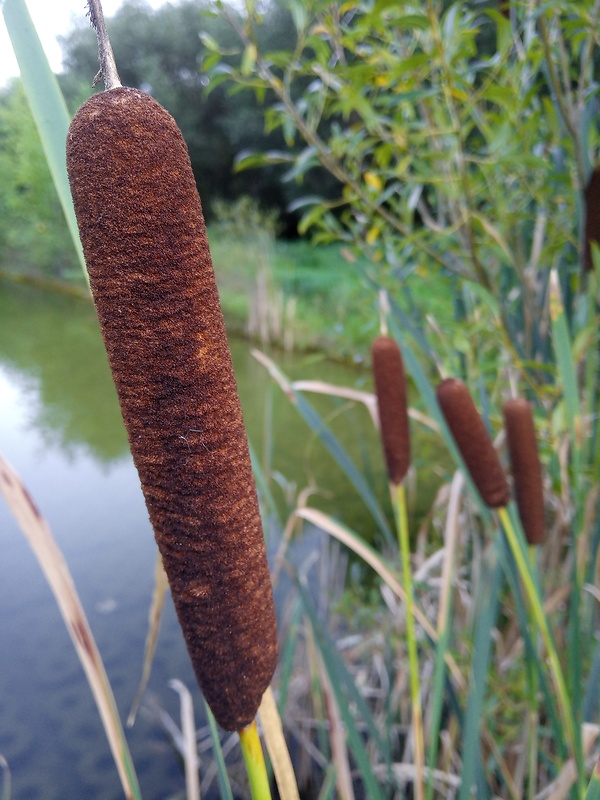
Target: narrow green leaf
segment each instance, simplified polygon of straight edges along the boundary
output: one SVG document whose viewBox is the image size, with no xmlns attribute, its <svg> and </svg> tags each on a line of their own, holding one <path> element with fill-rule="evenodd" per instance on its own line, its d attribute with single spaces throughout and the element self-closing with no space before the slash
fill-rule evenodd
<svg viewBox="0 0 600 800">
<path fill-rule="evenodd" d="M 211 737 L 213 745 L 213 753 L 217 767 L 217 776 L 221 800 L 233 800 L 233 795 L 221 746 L 217 724 L 208 704 L 205 701 L 205 708 L 209 725 Z"/>
<path fill-rule="evenodd" d="M 484 604 L 481 609 L 476 626 L 474 649 L 472 661 L 470 681 L 471 685 L 463 731 L 463 744 L 460 800 L 470 800 L 472 787 L 481 771 L 480 734 L 481 722 L 484 718 L 483 704 L 493 642 L 493 634 L 499 609 L 499 594 L 502 583 L 502 568 L 500 562 L 488 565 L 488 579 L 481 584 L 485 586 Z M 486 791 L 478 782 L 477 797 L 483 798 Z"/>
<path fill-rule="evenodd" d="M 600 800 L 600 761 L 596 763 L 585 797 L 585 800 Z"/>
<path fill-rule="evenodd" d="M 39 134 L 52 177 L 85 278 L 88 279 L 66 172 L 66 141 L 70 120 L 70 116 L 63 96 L 55 76 L 52 72 L 24 0 L 3 0 L 2 12 L 19 67 L 24 88 Z"/>
<path fill-rule="evenodd" d="M 578 385 L 576 367 L 573 357 L 573 352 L 570 334 L 562 300 L 557 271 L 553 270 L 550 275 L 550 312 L 553 340 L 558 370 L 557 381 L 562 390 L 566 405 L 569 429 L 571 436 L 572 455 L 574 474 L 574 483 L 577 487 L 580 467 L 581 452 L 583 441 L 583 428 L 582 417 L 578 393 Z"/>
</svg>

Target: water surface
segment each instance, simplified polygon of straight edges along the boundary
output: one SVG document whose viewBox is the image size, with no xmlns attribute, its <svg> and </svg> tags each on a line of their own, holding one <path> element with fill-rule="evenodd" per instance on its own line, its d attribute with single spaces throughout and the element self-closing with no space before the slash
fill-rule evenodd
<svg viewBox="0 0 600 800">
<path fill-rule="evenodd" d="M 156 548 L 127 443 L 92 304 L 4 281 L 0 285 L 0 452 L 17 470 L 50 525 L 70 567 L 114 690 L 121 715 L 125 719 L 139 679 L 152 587 Z M 34 557 L 2 500 L 0 504 L 0 753 L 8 760 L 13 776 L 13 797 L 26 800 L 107 800 L 121 796 L 120 786 L 92 697 L 54 601 Z M 261 463 L 277 477 L 270 484 L 282 513 L 296 492 L 312 482 L 323 489 L 316 503 L 329 510 L 343 508 L 346 519 L 372 533 L 374 524 L 344 477 L 261 367 L 250 355 L 247 343 L 233 342 L 232 351 L 248 434 Z M 182 796 L 184 784 L 180 764 L 157 718 L 145 712 L 128 735 L 145 800 Z M 169 600 L 145 704 L 156 702 L 178 720 L 178 703 L 167 682 L 176 676 L 193 690 L 196 710 L 202 706 L 179 628 Z M 316 404 L 334 420 L 355 458 L 386 494 L 379 449 L 364 409 L 350 410 L 340 417 L 336 405 L 321 399 Z M 279 358 L 285 369 L 295 377 L 324 379 L 346 385 L 366 380 L 355 372 L 314 358 Z"/>
</svg>

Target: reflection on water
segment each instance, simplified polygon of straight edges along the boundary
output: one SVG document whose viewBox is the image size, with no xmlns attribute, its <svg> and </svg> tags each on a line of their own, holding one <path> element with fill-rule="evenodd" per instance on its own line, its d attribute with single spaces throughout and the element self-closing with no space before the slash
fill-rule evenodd
<svg viewBox="0 0 600 800">
<path fill-rule="evenodd" d="M 105 353 L 99 333 L 93 305 L 86 301 L 47 293 L 34 288 L 0 283 L 0 363 L 18 382 L 28 396 L 31 416 L 28 423 L 37 430 L 49 446 L 57 446 L 66 452 L 83 447 L 99 461 L 110 462 L 127 454 L 127 442 Z"/>
<path fill-rule="evenodd" d="M 156 550 L 123 427 L 93 308 L 89 302 L 45 293 L 35 288 L 0 283 L 0 452 L 17 469 L 48 520 L 71 569 L 114 688 L 122 718 L 126 716 L 140 673 Z M 102 800 L 121 796 L 118 780 L 87 684 L 41 571 L 4 504 L 0 502 L 0 749 L 13 771 L 14 798 L 76 800 L 86 797 Z M 313 480 L 330 493 L 319 501 L 322 507 L 342 508 L 350 521 L 364 521 L 366 532 L 375 528 L 358 499 L 278 389 L 273 388 L 263 368 L 249 356 L 247 344 L 239 343 L 232 348 L 246 425 L 262 464 L 301 489 Z M 180 766 L 156 719 L 142 716 L 128 736 L 145 800 L 163 799 L 182 791 L 183 782 Z M 178 720 L 177 700 L 166 684 L 175 676 L 193 688 L 192 671 L 170 603 L 161 631 L 148 697 L 154 696 Z M 361 468 L 385 489 L 379 448 L 363 408 L 335 421 Z M 304 370 L 302 360 L 291 360 L 283 366 L 296 377 L 319 377 L 345 385 L 357 378 L 351 371 L 327 365 L 326 375 L 314 363 Z M 285 491 L 271 486 L 283 508 Z M 196 691 L 196 709 L 202 705 Z"/>
</svg>

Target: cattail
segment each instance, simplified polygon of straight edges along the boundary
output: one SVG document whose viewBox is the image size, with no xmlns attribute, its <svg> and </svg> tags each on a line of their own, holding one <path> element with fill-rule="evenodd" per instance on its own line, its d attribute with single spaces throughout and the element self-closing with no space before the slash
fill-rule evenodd
<svg viewBox="0 0 600 800">
<path fill-rule="evenodd" d="M 497 508 L 508 504 L 510 496 L 507 480 L 487 430 L 476 408 L 465 384 L 458 379 L 450 378 L 443 381 L 437 388 L 437 398 L 445 418 L 472 478 L 484 501 L 490 508 Z"/>
<path fill-rule="evenodd" d="M 526 539 L 530 545 L 540 545 L 545 537 L 544 506 L 542 476 L 532 412 L 530 404 L 522 399 L 511 399 L 504 404 L 503 410 L 507 440 L 513 478 L 516 502 Z"/>
<path fill-rule="evenodd" d="M 178 127 L 168 113 L 148 95 L 136 89 L 113 88 L 91 97 L 78 111 L 69 129 L 66 164 L 94 299 L 134 459 L 184 635 L 201 688 L 219 724 L 227 730 L 239 730 L 252 722 L 277 661 L 277 632 L 271 584 L 249 454 L 201 208 L 187 149 Z"/>
<path fill-rule="evenodd" d="M 600 247 L 600 166 L 596 166 L 592 173 L 589 181 L 584 193 L 585 215 L 584 241 L 583 264 L 585 272 L 593 270 L 593 262 L 591 245 L 592 241 Z"/>
<path fill-rule="evenodd" d="M 401 352 L 395 340 L 387 336 L 380 336 L 372 343 L 372 364 L 379 414 L 381 436 L 389 478 L 393 485 L 399 485 L 405 477 L 410 465 L 410 442 L 405 375 Z"/>
</svg>

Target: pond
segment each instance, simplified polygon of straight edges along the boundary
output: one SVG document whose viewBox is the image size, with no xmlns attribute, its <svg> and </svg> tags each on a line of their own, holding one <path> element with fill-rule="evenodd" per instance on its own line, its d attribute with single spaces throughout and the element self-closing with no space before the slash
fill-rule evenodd
<svg viewBox="0 0 600 800">
<path fill-rule="evenodd" d="M 91 302 L 9 282 L 0 282 L 0 451 L 20 475 L 50 525 L 71 570 L 103 658 L 122 718 L 126 717 L 139 680 L 152 590 L 156 548 L 130 453 Z M 91 694 L 51 594 L 34 557 L 0 497 L 0 752 L 10 764 L 14 797 L 35 800 L 92 798 L 102 800 L 123 796 Z M 232 342 L 233 359 L 249 437 L 262 466 L 272 475 L 271 488 L 283 514 L 298 492 L 312 481 L 323 490 L 316 502 L 323 510 L 344 509 L 344 518 L 372 536 L 374 524 L 350 484 L 261 366 L 250 354 L 248 343 Z M 145 800 L 182 796 L 184 784 L 180 762 L 152 707 L 157 705 L 179 720 L 178 701 L 167 681 L 177 677 L 192 689 L 195 681 L 170 600 L 162 626 L 144 709 L 128 736 Z M 387 491 L 379 446 L 364 407 L 340 411 L 342 404 L 321 397 L 315 405 L 335 422 L 336 430 L 363 471 L 377 485 L 384 500 Z M 278 356 L 276 361 L 294 378 L 316 378 L 343 385 L 368 385 L 368 375 L 312 357 Z M 202 701 L 194 691 L 195 708 L 200 711 Z"/>
</svg>

